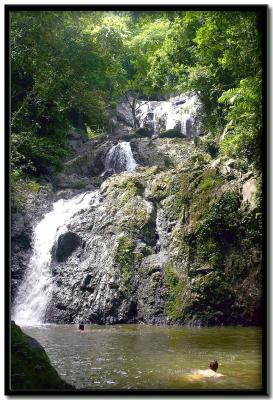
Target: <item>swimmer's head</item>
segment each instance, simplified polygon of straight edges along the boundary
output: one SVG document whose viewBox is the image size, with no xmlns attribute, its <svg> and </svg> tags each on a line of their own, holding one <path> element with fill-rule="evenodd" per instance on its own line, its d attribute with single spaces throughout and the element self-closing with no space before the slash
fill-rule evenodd
<svg viewBox="0 0 273 400">
<path fill-rule="evenodd" d="M 218 368 L 218 362 L 215 360 L 211 361 L 210 360 L 209 367 L 209 368 L 216 372 L 216 371 Z"/>
<path fill-rule="evenodd" d="M 81 323 L 79 325 L 79 330 L 82 331 L 84 330 L 84 325 L 85 324 Z"/>
</svg>

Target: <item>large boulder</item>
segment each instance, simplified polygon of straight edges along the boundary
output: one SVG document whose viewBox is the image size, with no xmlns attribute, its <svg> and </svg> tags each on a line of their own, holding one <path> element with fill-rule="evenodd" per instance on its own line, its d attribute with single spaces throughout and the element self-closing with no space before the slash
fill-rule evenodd
<svg viewBox="0 0 273 400">
<path fill-rule="evenodd" d="M 22 332 L 22 330 L 12 320 L 11 325 L 11 375 L 10 388 L 9 388 L 14 395 L 17 391 L 38 390 L 73 390 L 76 388 L 62 380 L 51 364 L 49 359 L 44 349 L 38 341 Z"/>
</svg>

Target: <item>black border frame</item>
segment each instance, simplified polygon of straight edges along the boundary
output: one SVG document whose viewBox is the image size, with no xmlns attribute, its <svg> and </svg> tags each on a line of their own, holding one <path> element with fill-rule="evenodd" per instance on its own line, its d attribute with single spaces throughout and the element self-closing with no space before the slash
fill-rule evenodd
<svg viewBox="0 0 273 400">
<path fill-rule="evenodd" d="M 5 222 L 5 277 L 5 395 L 41 396 L 60 395 L 76 396 L 81 395 L 155 395 L 220 396 L 226 395 L 247 396 L 269 396 L 271 385 L 271 365 L 268 353 L 271 349 L 270 342 L 271 335 L 270 328 L 270 309 L 269 305 L 270 295 L 270 258 L 268 242 L 270 237 L 269 226 L 267 218 L 270 214 L 269 204 L 270 194 L 267 187 L 270 175 L 269 167 L 271 138 L 268 131 L 270 126 L 268 117 L 269 93 L 267 86 L 271 83 L 268 65 L 269 42 L 268 38 L 269 34 L 268 24 L 269 20 L 268 4 L 223 5 L 173 4 L 142 5 L 138 4 L 95 4 L 91 5 L 81 4 L 9 4 L 5 4 L 5 11 L 5 133 Z M 262 182 L 263 194 L 263 275 L 262 279 L 263 285 L 262 348 L 262 390 L 243 390 L 239 389 L 221 390 L 198 390 L 194 389 L 185 390 L 181 389 L 167 390 L 75 390 L 11 390 L 10 385 L 10 283 L 11 230 L 10 223 L 11 218 L 10 203 L 10 74 L 9 62 L 10 58 L 9 44 L 10 32 L 9 13 L 13 11 L 44 11 L 110 11 L 114 10 L 127 11 L 235 11 L 254 11 L 259 12 L 263 22 L 261 30 L 262 36 L 262 63 L 263 67 L 262 76 L 263 80 L 262 87 L 263 93 L 262 97 L 263 113 L 263 133 L 261 151 L 263 156 L 262 169 L 263 178 Z"/>
</svg>

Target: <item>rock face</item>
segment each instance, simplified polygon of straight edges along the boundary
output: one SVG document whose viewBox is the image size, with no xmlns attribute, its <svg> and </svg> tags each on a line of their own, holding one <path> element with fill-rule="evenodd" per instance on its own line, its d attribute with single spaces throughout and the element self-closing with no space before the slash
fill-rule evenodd
<svg viewBox="0 0 273 400">
<path fill-rule="evenodd" d="M 128 114 L 130 110 L 121 108 L 117 116 L 117 122 L 127 127 L 128 131 L 118 131 L 121 137 L 129 132 L 129 137 L 123 136 L 122 143 L 130 147 L 136 165 L 130 170 L 126 158 L 121 162 L 119 141 L 113 135 L 95 143 L 74 143 L 75 154 L 65 164 L 64 171 L 53 179 L 54 199 L 69 198 L 80 192 L 90 191 L 99 186 L 99 201 L 74 214 L 67 224 L 65 233 L 57 238 L 52 252 L 51 269 L 53 289 L 46 310 L 45 321 L 57 323 L 87 322 L 103 324 L 139 322 L 159 324 L 176 324 L 200 326 L 228 324 L 259 324 L 261 316 L 261 241 L 262 224 L 253 183 L 254 174 L 242 176 L 242 172 L 236 160 L 215 159 L 191 138 L 137 137 L 131 134 L 133 121 Z M 15 242 L 20 236 L 13 277 L 13 287 L 17 286 L 25 269 L 20 267 L 20 256 L 25 267 L 31 251 L 31 229 L 26 237 L 25 220 L 20 222 L 19 217 L 14 234 Z M 172 103 L 176 107 L 184 105 L 183 99 L 178 99 L 178 104 Z M 160 123 L 167 124 L 166 115 Z"/>
<path fill-rule="evenodd" d="M 51 364 L 49 359 L 45 351 L 38 341 L 23 333 L 21 329 L 13 321 L 11 324 L 11 382 L 10 387 L 11 393 L 16 394 L 17 391 L 28 390 L 74 390 L 75 387 L 63 381 Z"/>
<path fill-rule="evenodd" d="M 82 244 L 63 263 L 53 265 L 54 280 L 57 286 L 47 309 L 46 320 L 50 322 L 60 322 L 67 323 L 83 321 L 103 324 L 128 322 L 163 323 L 193 325 L 252 324 L 259 323 L 261 288 L 260 274 L 261 262 L 261 249 L 258 242 L 248 245 L 252 234 L 258 234 L 259 228 L 253 226 L 259 224 L 255 209 L 246 208 L 241 196 L 242 185 L 239 171 L 233 166 L 227 176 L 221 172 L 225 163 L 217 163 L 198 159 L 191 141 L 180 139 L 157 139 L 150 144 L 157 149 L 149 152 L 149 139 L 135 140 L 134 149 L 143 160 L 152 163 L 164 149 L 165 156 L 169 157 L 169 165 L 139 167 L 133 172 L 124 172 L 108 178 L 100 187 L 101 199 L 100 204 L 72 217 L 68 228 L 79 236 Z"/>
</svg>

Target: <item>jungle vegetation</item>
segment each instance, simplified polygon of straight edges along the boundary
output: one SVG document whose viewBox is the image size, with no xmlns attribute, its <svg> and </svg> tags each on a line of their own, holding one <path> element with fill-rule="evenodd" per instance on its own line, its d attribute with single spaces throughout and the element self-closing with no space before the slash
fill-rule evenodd
<svg viewBox="0 0 273 400">
<path fill-rule="evenodd" d="M 183 11 L 133 11 L 10 11 L 11 112 L 10 117 L 11 139 L 11 180 L 13 188 L 18 188 L 19 182 L 35 185 L 34 181 L 54 170 L 61 170 L 64 157 L 69 153 L 66 144 L 66 137 L 69 126 L 84 127 L 92 134 L 96 135 L 107 131 L 107 110 L 115 105 L 119 98 L 125 94 L 135 97 L 149 98 L 188 91 L 196 91 L 203 104 L 203 122 L 206 133 L 210 134 L 222 153 L 230 157 L 239 158 L 260 168 L 262 117 L 262 47 L 263 21 L 259 13 L 252 11 Z"/>
</svg>

